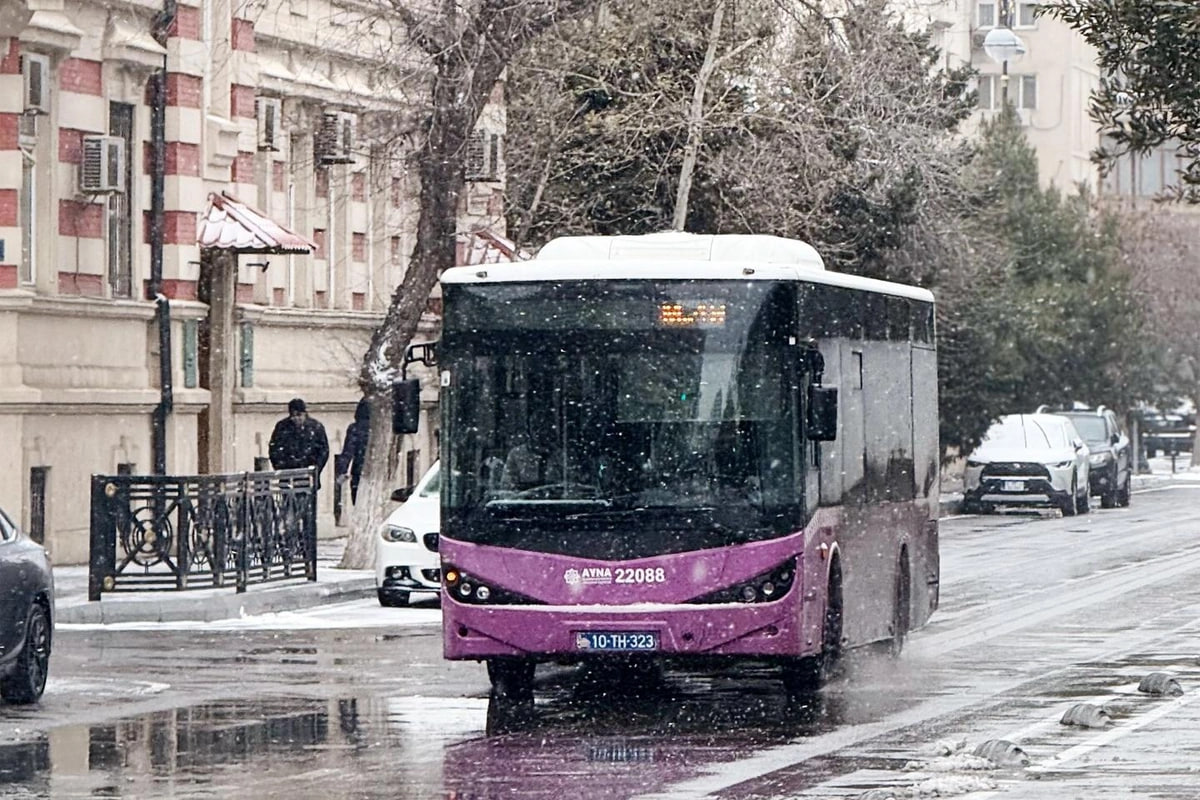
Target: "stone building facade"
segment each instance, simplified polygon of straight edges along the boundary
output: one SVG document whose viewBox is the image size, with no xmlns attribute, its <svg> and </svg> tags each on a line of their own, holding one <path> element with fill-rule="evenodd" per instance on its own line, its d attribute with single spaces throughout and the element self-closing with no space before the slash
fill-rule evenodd
<svg viewBox="0 0 1200 800">
<path fill-rule="evenodd" d="M 0 0 L 0 448 L 10 456 L 0 475 L 0 505 L 47 545 L 56 564 L 86 561 L 89 477 L 94 473 L 149 472 L 153 467 L 151 417 L 161 398 L 155 302 L 147 297 L 154 255 L 150 242 L 153 181 L 152 76 L 165 67 L 161 292 L 170 305 L 170 376 L 174 403 L 165 428 L 166 471 L 174 474 L 249 471 L 266 452 L 270 431 L 292 397 L 301 396 L 326 427 L 336 454 L 357 401 L 356 378 L 361 354 L 404 271 L 415 236 L 417 211 L 412 133 L 381 122 L 409 118 L 422 99 L 419 62 L 400 65 L 404 53 L 363 16 L 361 4 L 325 0 L 150 2 L 135 0 Z M 196 244 L 198 219 L 212 193 L 228 193 L 315 244 L 311 255 L 244 255 L 235 260 L 232 355 L 223 359 L 211 353 L 210 269 Z M 499 86 L 476 135 L 459 221 L 462 232 L 500 221 L 502 90 Z M 413 481 L 433 459 L 433 418 L 418 437 L 406 437 L 398 454 L 397 485 Z M 212 409 L 222 407 L 224 446 L 208 447 Z M 333 534 L 332 491 L 322 493 L 321 534 Z M 432 299 L 418 338 L 437 336 L 436 299 Z M 216 385 L 228 387 L 228 404 L 213 403 Z M 437 401 L 433 394 L 425 398 L 427 416 Z"/>
</svg>

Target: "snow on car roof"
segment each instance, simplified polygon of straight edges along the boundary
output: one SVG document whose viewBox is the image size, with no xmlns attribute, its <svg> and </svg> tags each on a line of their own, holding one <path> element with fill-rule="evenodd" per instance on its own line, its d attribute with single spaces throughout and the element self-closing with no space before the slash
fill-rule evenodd
<svg viewBox="0 0 1200 800">
<path fill-rule="evenodd" d="M 826 270 L 819 254 L 810 244 L 797 240 L 765 235 L 705 235 L 675 232 L 635 236 L 596 236 L 562 237 L 548 242 L 533 260 L 476 267 L 458 267 L 446 270 L 440 278 L 443 284 L 496 283 L 566 280 L 652 279 L 683 280 L 749 280 L 804 281 L 894 295 L 932 303 L 933 295 L 927 289 Z"/>
</svg>

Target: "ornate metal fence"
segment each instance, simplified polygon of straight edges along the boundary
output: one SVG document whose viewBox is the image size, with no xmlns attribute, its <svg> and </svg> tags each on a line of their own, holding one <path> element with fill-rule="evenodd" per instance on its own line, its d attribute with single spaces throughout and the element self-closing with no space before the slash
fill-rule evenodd
<svg viewBox="0 0 1200 800">
<path fill-rule="evenodd" d="M 241 593 L 249 583 L 302 578 L 316 581 L 316 508 L 315 474 L 312 469 L 218 475 L 174 476 L 93 475 L 91 487 L 89 600 L 98 601 L 103 592 L 171 590 L 233 586 Z"/>
</svg>

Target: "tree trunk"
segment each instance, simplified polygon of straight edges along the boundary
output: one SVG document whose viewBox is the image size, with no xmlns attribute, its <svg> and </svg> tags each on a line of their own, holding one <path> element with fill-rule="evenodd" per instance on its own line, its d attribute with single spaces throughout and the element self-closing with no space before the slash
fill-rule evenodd
<svg viewBox="0 0 1200 800">
<path fill-rule="evenodd" d="M 371 405 L 370 440 L 347 546 L 340 564 L 341 568 L 364 569 L 372 567 L 375 549 L 374 534 L 384 518 L 389 493 L 388 456 L 392 448 L 391 415 L 391 385 L 400 375 L 405 351 L 416 332 L 430 294 L 441 272 L 455 264 L 459 197 L 464 185 L 463 171 L 467 141 L 510 59 L 524 44 L 560 18 L 578 13 L 594 5 L 596 0 L 485 4 L 489 12 L 470 17 L 459 10 L 455 0 L 446 0 L 428 38 L 415 11 L 399 3 L 392 8 L 425 47 L 434 67 L 429 120 L 419 166 L 419 212 L 415 244 L 404 278 L 394 293 L 382 324 L 375 331 L 362 363 L 358 382 Z"/>
<path fill-rule="evenodd" d="M 691 186 L 702 140 L 702 125 L 704 117 L 704 100 L 708 85 L 717 63 L 716 51 L 719 43 L 726 4 L 726 0 L 718 0 L 713 15 L 705 57 L 697 76 L 688 120 L 687 135 L 681 167 L 673 218 L 673 230 L 681 231 L 685 230 Z"/>
</svg>

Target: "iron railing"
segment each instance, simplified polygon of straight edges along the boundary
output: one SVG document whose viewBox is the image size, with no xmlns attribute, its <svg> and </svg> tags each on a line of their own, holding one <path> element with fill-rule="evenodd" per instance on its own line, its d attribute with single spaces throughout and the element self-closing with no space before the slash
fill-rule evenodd
<svg viewBox="0 0 1200 800">
<path fill-rule="evenodd" d="M 216 475 L 170 476 L 93 475 L 91 485 L 89 600 L 99 601 L 103 592 L 158 591 L 234 586 L 241 593 L 248 584 L 290 579 L 316 580 L 316 506 L 315 472 L 310 469 Z"/>
</svg>

